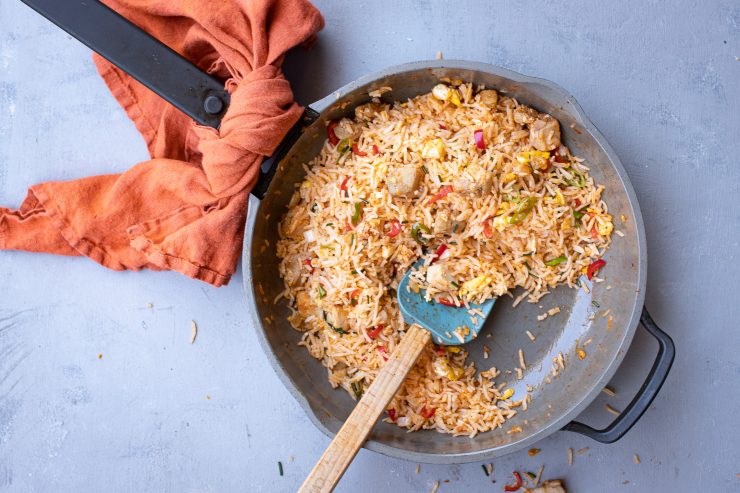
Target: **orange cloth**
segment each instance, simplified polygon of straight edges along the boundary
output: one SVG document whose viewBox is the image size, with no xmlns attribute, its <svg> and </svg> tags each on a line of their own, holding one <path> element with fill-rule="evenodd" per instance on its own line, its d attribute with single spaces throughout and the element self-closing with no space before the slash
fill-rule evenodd
<svg viewBox="0 0 740 493">
<path fill-rule="evenodd" d="M 125 173 L 91 177 L 69 182 L 51 182 L 32 186 L 19 210 L 0 209 L 0 248 L 86 256 L 113 270 L 170 269 L 217 286 L 227 283 L 235 270 L 240 253 L 249 192 L 255 184 L 260 163 L 273 152 L 285 134 L 299 119 L 303 110 L 294 102 L 291 88 L 279 68 L 286 51 L 299 44 L 311 42 L 324 23 L 321 14 L 306 0 L 106 0 L 105 3 L 207 72 L 227 81 L 225 87 L 231 94 L 231 103 L 219 130 L 201 126 L 105 60 L 94 55 L 99 73 L 143 136 L 152 159 L 138 164 Z"/>
</svg>

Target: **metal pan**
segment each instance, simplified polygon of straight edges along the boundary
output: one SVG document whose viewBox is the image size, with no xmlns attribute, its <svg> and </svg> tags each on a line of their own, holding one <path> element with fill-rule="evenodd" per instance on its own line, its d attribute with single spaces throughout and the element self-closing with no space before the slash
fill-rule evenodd
<svg viewBox="0 0 740 493">
<path fill-rule="evenodd" d="M 507 378 L 517 396 L 524 396 L 528 385 L 534 388 L 528 410 L 507 421 L 504 427 L 469 438 L 452 436 L 427 430 L 410 433 L 394 425 L 378 422 L 365 447 L 390 456 L 429 463 L 458 463 L 488 459 L 521 449 L 561 429 L 578 432 L 604 443 L 615 442 L 634 425 L 656 396 L 671 367 L 674 356 L 673 340 L 658 328 L 643 308 L 647 263 L 645 237 L 639 206 L 625 171 L 611 147 L 584 114 L 572 96 L 553 83 L 482 63 L 437 60 L 400 65 L 357 80 L 310 106 L 304 117 L 303 130 L 286 139 L 273 160 L 267 162 L 250 206 L 246 229 L 243 257 L 244 284 L 260 341 L 279 377 L 319 429 L 333 437 L 356 403 L 343 391 L 330 388 L 325 368 L 297 344 L 301 335 L 287 323 L 288 305 L 271 301 L 285 288 L 278 274 L 278 261 L 274 247 L 278 239 L 277 225 L 297 184 L 303 182 L 303 165 L 319 153 L 326 136 L 326 124 L 331 120 L 353 115 L 354 107 L 369 101 L 368 92 L 386 85 L 394 90 L 383 95 L 385 101 L 403 100 L 429 91 L 443 76 L 486 85 L 556 117 L 561 123 L 563 139 L 574 154 L 586 159 L 597 182 L 605 185 L 604 198 L 615 215 L 624 214 L 629 220 L 618 226 L 626 235 L 616 238 L 604 258 L 608 264 L 602 272 L 607 282 L 589 285 L 590 291 L 558 288 L 536 305 L 521 303 L 516 309 L 506 302 L 498 303 L 482 332 L 491 331 L 492 339 L 480 338 L 467 346 L 478 369 L 487 369 L 494 360 L 499 369 L 518 367 L 518 348 L 525 350 L 528 367 L 523 379 Z M 605 429 L 597 430 L 574 420 L 608 382 L 622 361 L 639 323 L 659 342 L 659 351 L 647 379 L 629 406 Z M 567 363 L 557 378 L 549 377 L 553 359 L 562 351 Z M 539 323 L 536 316 L 551 307 L 560 306 L 562 312 Z M 576 341 L 590 341 L 584 361 L 575 356 Z M 481 357 L 484 343 L 492 349 L 487 361 Z M 610 309 L 611 319 L 593 314 Z M 528 329 L 537 335 L 533 343 L 524 333 Z M 506 433 L 516 425 L 523 429 L 518 433 Z M 591 302 L 598 299 L 599 309 Z"/>
<path fill-rule="evenodd" d="M 616 239 L 605 257 L 607 282 L 591 286 L 590 292 L 560 288 L 541 301 L 544 306 L 561 306 L 562 313 L 538 323 L 535 317 L 544 310 L 526 303 L 514 309 L 500 302 L 484 328 L 493 332 L 493 339 L 481 338 L 468 346 L 478 369 L 490 366 L 481 357 L 483 343 L 493 346 L 490 359 L 501 369 L 517 367 L 517 350 L 525 347 L 529 368 L 520 382 L 512 378 L 508 384 L 522 397 L 528 384 L 535 389 L 529 409 L 506 423 L 504 427 L 468 439 L 425 430 L 410 434 L 395 426 L 379 422 L 365 447 L 388 455 L 423 462 L 451 463 L 475 461 L 510 453 L 561 429 L 575 431 L 607 444 L 619 439 L 641 416 L 657 394 L 670 369 L 675 354 L 672 340 L 656 326 L 643 307 L 647 260 L 643 224 L 634 192 L 616 155 L 570 95 L 554 84 L 486 64 L 450 61 L 410 63 L 361 78 L 309 107 L 302 120 L 292 129 L 273 157 L 264 163 L 247 218 L 243 260 L 244 283 L 260 341 L 278 375 L 317 426 L 330 436 L 337 431 L 354 406 L 354 401 L 343 391 L 330 389 L 324 368 L 297 344 L 300 335 L 287 323 L 288 306 L 271 302 L 283 288 L 273 247 L 278 239 L 277 225 L 297 184 L 304 178 L 302 165 L 321 151 L 327 122 L 351 114 L 355 106 L 369 101 L 368 91 L 387 85 L 394 89 L 383 97 L 388 100 L 402 100 L 426 92 L 444 76 L 493 87 L 559 119 L 565 142 L 575 154 L 587 159 L 596 180 L 606 186 L 604 197 L 615 214 L 624 214 L 630 219 L 621 227 L 626 237 Z M 230 101 L 222 83 L 205 73 L 98 1 L 22 0 L 203 125 L 218 127 Z M 605 429 L 597 430 L 573 420 L 593 399 L 616 371 L 639 323 L 659 341 L 659 352 L 645 383 L 628 407 Z M 551 359 L 562 351 L 568 363 L 558 378 L 547 383 Z M 581 361 L 574 356 L 576 341 L 590 341 L 587 358 Z M 593 316 L 597 298 L 602 310 L 611 309 L 613 320 Z M 534 345 L 524 335 L 526 328 L 538 334 Z M 507 433 L 514 425 L 523 428 L 521 433 Z"/>
</svg>

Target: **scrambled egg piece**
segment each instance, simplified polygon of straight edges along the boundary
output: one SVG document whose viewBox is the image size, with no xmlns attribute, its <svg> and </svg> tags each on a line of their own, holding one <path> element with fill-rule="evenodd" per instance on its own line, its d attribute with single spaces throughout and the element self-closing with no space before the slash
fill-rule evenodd
<svg viewBox="0 0 740 493">
<path fill-rule="evenodd" d="M 488 285 L 493 281 L 492 277 L 484 274 L 473 279 L 467 281 L 463 283 L 459 291 L 460 296 L 470 295 L 474 295 L 480 292 Z"/>
<path fill-rule="evenodd" d="M 437 138 L 426 142 L 422 150 L 422 158 L 428 158 L 442 160 L 446 155 L 446 149 L 444 143 L 441 139 Z"/>
</svg>

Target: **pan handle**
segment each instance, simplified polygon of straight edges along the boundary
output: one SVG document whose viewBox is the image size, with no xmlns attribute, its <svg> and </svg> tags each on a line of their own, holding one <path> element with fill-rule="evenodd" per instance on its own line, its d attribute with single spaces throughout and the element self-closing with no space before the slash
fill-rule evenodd
<svg viewBox="0 0 740 493">
<path fill-rule="evenodd" d="M 612 443 L 620 439 L 641 417 L 655 398 L 666 379 L 675 357 L 675 347 L 672 339 L 656 325 L 644 306 L 639 323 L 657 340 L 659 347 L 655 362 L 641 388 L 625 410 L 606 428 L 598 430 L 580 422 L 574 421 L 565 426 L 563 430 L 576 432 L 603 443 Z"/>
<path fill-rule="evenodd" d="M 98 0 L 21 0 L 26 4 L 144 85 L 202 125 L 218 128 L 230 102 L 230 97 L 222 82 L 204 72 L 190 62 Z"/>
<path fill-rule="evenodd" d="M 320 114 L 316 111 L 309 107 L 306 107 L 301 118 L 291 129 L 276 149 L 272 155 L 264 160 L 261 166 L 257 182 L 251 193 L 257 198 L 261 200 L 266 196 L 269 186 L 277 170 L 279 164 L 307 128 L 319 118 Z"/>
</svg>

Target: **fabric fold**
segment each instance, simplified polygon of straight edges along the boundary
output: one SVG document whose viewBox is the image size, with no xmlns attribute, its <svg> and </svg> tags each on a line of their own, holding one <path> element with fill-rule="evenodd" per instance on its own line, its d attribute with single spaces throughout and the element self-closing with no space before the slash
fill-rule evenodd
<svg viewBox="0 0 740 493">
<path fill-rule="evenodd" d="M 298 45 L 311 43 L 324 24 L 320 13 L 307 0 L 225 0 L 218 2 L 151 0 L 109 0 L 105 3 L 204 70 L 224 80 L 232 99 L 219 130 L 200 126 L 106 60 L 93 55 L 99 73 L 144 139 L 152 159 L 138 164 L 122 174 L 103 175 L 66 182 L 50 182 L 32 186 L 18 211 L 0 208 L 0 248 L 85 256 L 114 270 L 173 270 L 217 286 L 226 284 L 235 271 L 241 247 L 249 193 L 256 182 L 261 161 L 272 153 L 303 111 L 293 100 L 292 90 L 279 68 L 286 51 Z"/>
</svg>

